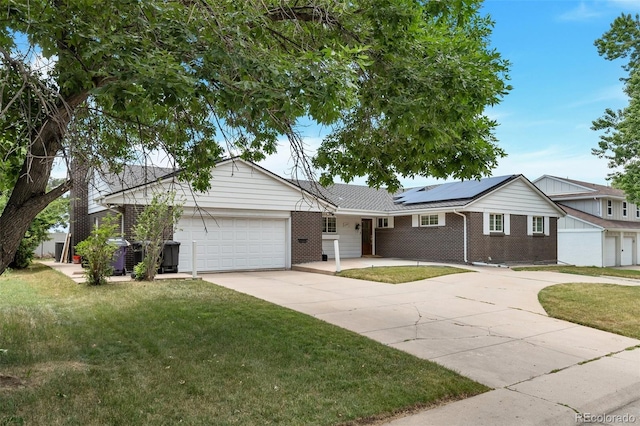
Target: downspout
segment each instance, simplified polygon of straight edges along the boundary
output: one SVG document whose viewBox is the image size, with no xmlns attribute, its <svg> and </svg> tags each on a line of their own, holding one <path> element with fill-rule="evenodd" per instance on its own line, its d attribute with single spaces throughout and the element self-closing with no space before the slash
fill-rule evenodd
<svg viewBox="0 0 640 426">
<path fill-rule="evenodd" d="M 464 262 L 468 264 L 468 258 L 467 251 L 468 253 L 467 240 L 467 218 L 464 214 L 457 212 L 454 208 L 453 213 L 463 218 L 463 242 Z"/>
<path fill-rule="evenodd" d="M 120 209 L 111 207 L 112 205 L 107 204 L 106 207 L 108 211 L 114 212 L 120 215 L 121 217 L 121 221 L 120 228 L 121 226 L 120 233 L 122 238 L 124 239 L 124 227 L 125 225 L 124 212 L 120 211 Z"/>
</svg>

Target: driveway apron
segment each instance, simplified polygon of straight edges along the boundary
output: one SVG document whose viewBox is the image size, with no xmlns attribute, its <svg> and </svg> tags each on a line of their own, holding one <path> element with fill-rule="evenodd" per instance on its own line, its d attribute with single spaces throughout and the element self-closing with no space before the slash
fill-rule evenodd
<svg viewBox="0 0 640 426">
<path fill-rule="evenodd" d="M 592 424 L 613 424 L 625 414 L 640 424 L 640 355 L 640 341 L 547 317 L 536 296 L 543 287 L 564 282 L 591 282 L 636 285 L 630 281 L 579 276 L 547 272 L 531 272 L 487 267 L 460 274 L 395 285 L 302 272 L 284 271 L 208 274 L 203 279 L 315 317 L 369 337 L 377 341 L 443 365 L 494 389 L 484 394 L 392 421 L 392 425 L 449 425 L 453 424 L 498 425 L 525 424 L 574 425 L 584 422 Z"/>
</svg>

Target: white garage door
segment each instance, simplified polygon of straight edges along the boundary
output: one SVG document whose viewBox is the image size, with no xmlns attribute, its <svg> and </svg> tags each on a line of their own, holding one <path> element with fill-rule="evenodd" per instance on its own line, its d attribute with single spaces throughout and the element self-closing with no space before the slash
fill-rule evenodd
<svg viewBox="0 0 640 426">
<path fill-rule="evenodd" d="M 605 237 L 605 266 L 616 266 L 616 237 Z"/>
<path fill-rule="evenodd" d="M 569 230 L 571 231 L 558 230 L 558 241 L 557 246 L 559 262 L 579 266 L 596 266 L 603 267 L 602 244 L 602 232 L 599 230 L 594 231 L 588 230 Z"/>
<path fill-rule="evenodd" d="M 623 242 L 623 251 L 621 255 L 621 266 L 627 266 L 633 264 L 633 237 L 624 237 Z"/>
<path fill-rule="evenodd" d="M 199 217 L 183 217 L 178 226 L 179 231 L 174 233 L 174 240 L 181 242 L 179 270 L 186 272 L 192 270 L 192 260 L 191 251 L 192 241 L 196 241 L 196 260 L 198 272 L 286 268 L 286 219 L 236 218 L 205 218 Z"/>
</svg>

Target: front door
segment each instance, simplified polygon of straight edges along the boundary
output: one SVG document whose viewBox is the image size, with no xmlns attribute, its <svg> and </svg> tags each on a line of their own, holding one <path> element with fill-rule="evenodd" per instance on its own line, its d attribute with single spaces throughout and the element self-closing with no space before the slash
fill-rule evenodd
<svg viewBox="0 0 640 426">
<path fill-rule="evenodd" d="M 362 248 L 362 256 L 372 255 L 372 219 L 362 219 L 361 226 L 362 230 L 361 234 Z"/>
</svg>

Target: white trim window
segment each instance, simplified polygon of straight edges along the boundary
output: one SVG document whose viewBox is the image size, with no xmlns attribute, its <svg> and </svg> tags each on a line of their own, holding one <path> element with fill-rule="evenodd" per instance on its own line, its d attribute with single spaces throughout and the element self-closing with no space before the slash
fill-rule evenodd
<svg viewBox="0 0 640 426">
<path fill-rule="evenodd" d="M 483 234 L 486 235 L 495 234 L 506 235 L 510 235 L 510 214 L 506 213 L 497 213 L 483 212 Z M 528 228 L 530 231 L 531 216 L 529 216 L 528 223 L 529 224 Z"/>
<path fill-rule="evenodd" d="M 385 218 L 378 218 L 377 221 L 377 227 L 380 228 L 389 228 L 389 218 Z"/>
<path fill-rule="evenodd" d="M 337 233 L 337 221 L 335 216 L 329 216 L 327 217 L 323 217 L 323 227 L 322 232 L 325 233 Z"/>
<path fill-rule="evenodd" d="M 622 204 L 622 216 L 626 218 L 627 217 L 628 205 L 626 201 L 623 201 Z"/>
<path fill-rule="evenodd" d="M 500 233 L 504 232 L 504 215 L 502 214 L 496 214 L 490 213 L 489 216 L 489 232 L 493 232 Z"/>
<path fill-rule="evenodd" d="M 635 215 L 636 219 L 640 219 L 640 207 L 638 206 L 636 206 Z"/>
<path fill-rule="evenodd" d="M 420 215 L 420 226 L 424 227 L 429 226 L 438 226 L 439 224 L 439 215 L 437 214 L 430 214 L 428 215 Z"/>
<path fill-rule="evenodd" d="M 533 234 L 544 234 L 545 232 L 545 228 L 544 224 L 545 222 L 544 217 L 540 216 L 533 216 L 532 221 L 532 230 Z"/>
<path fill-rule="evenodd" d="M 608 216 L 612 216 L 613 214 L 612 200 L 607 200 L 607 214 Z"/>
</svg>

